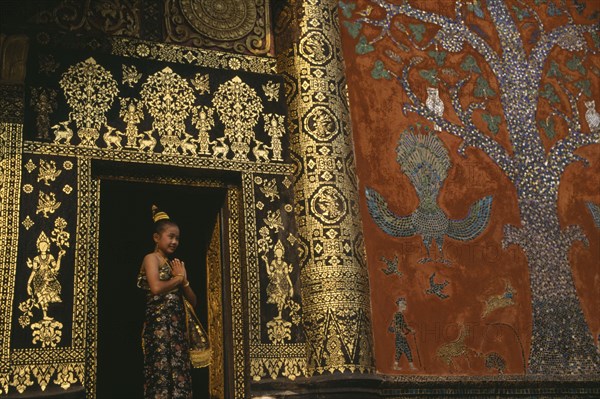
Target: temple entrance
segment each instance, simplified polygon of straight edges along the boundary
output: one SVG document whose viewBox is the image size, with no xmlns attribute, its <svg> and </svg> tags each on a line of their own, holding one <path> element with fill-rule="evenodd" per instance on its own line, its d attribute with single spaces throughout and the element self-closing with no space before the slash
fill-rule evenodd
<svg viewBox="0 0 600 399">
<path fill-rule="evenodd" d="M 175 255 L 185 261 L 191 285 L 198 297 L 197 313 L 204 326 L 207 327 L 207 277 L 206 254 L 216 220 L 225 200 L 226 189 L 106 179 L 101 179 L 100 196 L 100 232 L 98 278 L 98 305 L 97 398 L 143 398 L 143 358 L 141 346 L 141 333 L 144 314 L 145 300 L 143 291 L 136 287 L 136 279 L 143 257 L 153 250 L 151 207 L 154 203 L 171 216 L 179 225 L 181 232 L 180 245 Z M 193 382 L 194 398 L 209 398 L 209 368 L 193 369 Z"/>
</svg>

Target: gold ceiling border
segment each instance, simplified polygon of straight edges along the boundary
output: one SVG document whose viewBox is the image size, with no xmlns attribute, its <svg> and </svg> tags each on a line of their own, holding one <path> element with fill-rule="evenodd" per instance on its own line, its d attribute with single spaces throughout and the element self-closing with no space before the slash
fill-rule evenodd
<svg viewBox="0 0 600 399">
<path fill-rule="evenodd" d="M 24 151 L 37 154 L 82 157 L 87 157 L 102 160 L 116 161 L 149 164 L 175 166 L 184 168 L 199 169 L 224 170 L 240 172 L 247 171 L 257 173 L 262 173 L 288 175 L 292 173 L 294 167 L 290 164 L 278 163 L 259 163 L 247 161 L 238 161 L 222 159 L 204 158 L 182 155 L 167 155 L 159 153 L 145 153 L 125 149 L 119 150 L 100 148 L 90 148 L 59 144 L 51 144 L 35 141 L 26 140 L 23 144 Z"/>
<path fill-rule="evenodd" d="M 275 59 L 271 57 L 264 57 L 227 53 L 214 50 L 207 50 L 173 44 L 158 43 L 146 41 L 138 39 L 110 37 L 110 41 L 112 46 L 112 54 L 122 56 L 168 62 L 235 71 L 243 71 L 271 75 L 277 73 L 277 64 Z"/>
</svg>

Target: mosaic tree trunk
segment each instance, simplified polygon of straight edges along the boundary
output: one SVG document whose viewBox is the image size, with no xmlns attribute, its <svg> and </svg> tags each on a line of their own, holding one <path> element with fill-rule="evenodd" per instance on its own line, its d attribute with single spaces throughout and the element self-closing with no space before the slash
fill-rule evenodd
<svg viewBox="0 0 600 399">
<path fill-rule="evenodd" d="M 379 43 L 391 43 L 408 55 L 386 50 L 389 60 L 377 61 L 372 73 L 373 78 L 396 78 L 409 100 L 404 106 L 404 113 L 415 113 L 463 140 L 458 151 L 462 156 L 468 146 L 485 152 L 505 174 L 516 188 L 522 226 L 505 226 L 503 247 L 513 244 L 520 246 L 526 255 L 529 267 L 533 315 L 533 330 L 528 372 L 536 374 L 596 374 L 600 369 L 600 355 L 585 320 L 573 280 L 568 254 L 574 240 L 587 241 L 580 227 L 572 226 L 562 229 L 559 222 L 557 204 L 560 179 L 567 166 L 577 161 L 586 161 L 575 154 L 576 149 L 600 143 L 600 124 L 586 114 L 589 131 L 582 129 L 578 107 L 583 95 L 591 97 L 590 83 L 583 63 L 590 49 L 588 41 L 599 47 L 597 13 L 592 15 L 596 24 L 576 24 L 572 16 L 563 11 L 561 15 L 568 21 L 551 29 L 545 29 L 543 20 L 533 7 L 521 1 L 518 7 L 498 0 L 471 3 L 456 2 L 453 18 L 414 7 L 406 1 L 396 4 L 376 0 L 364 11 L 343 3 L 343 13 L 350 19 L 355 8 L 359 17 L 345 24 L 352 36 L 360 38 L 355 50 L 360 54 L 371 53 Z M 417 84 L 419 77 L 431 85 L 446 89 L 452 105 L 444 114 L 437 112 L 418 92 Z M 500 44 L 473 29 L 475 24 L 464 22 L 467 11 L 492 24 Z M 491 134 L 480 128 L 474 117 L 476 112 L 488 124 L 488 130 L 496 135 L 500 121 L 505 120 L 510 146 L 504 145 Z M 447 54 L 465 52 L 468 45 L 474 52 L 464 58 L 460 70 L 442 69 Z M 531 49 L 526 51 L 525 38 L 517 22 L 528 18 L 535 29 L 527 44 Z M 555 48 L 573 57 L 565 63 L 568 71 L 564 72 L 550 54 Z M 413 72 L 424 61 L 423 52 L 435 60 L 438 68 Z M 492 115 L 498 111 L 490 108 L 488 99 L 496 96 L 497 87 L 503 115 Z M 555 134 L 553 120 L 558 116 L 568 133 Z M 482 75 L 481 59 L 496 80 L 490 84 Z M 410 23 L 416 20 L 438 30 L 427 43 L 425 25 Z M 542 102 L 551 111 L 545 119 L 539 118 Z M 546 151 L 542 134 L 551 139 L 551 148 Z M 548 5 L 547 15 L 551 17 L 558 12 Z M 399 17 L 408 18 L 407 28 Z M 569 71 L 578 73 L 574 78 Z"/>
</svg>

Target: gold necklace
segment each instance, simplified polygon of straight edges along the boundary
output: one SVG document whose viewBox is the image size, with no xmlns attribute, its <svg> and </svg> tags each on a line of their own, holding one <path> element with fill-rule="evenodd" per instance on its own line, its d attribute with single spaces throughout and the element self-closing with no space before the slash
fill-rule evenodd
<svg viewBox="0 0 600 399">
<path fill-rule="evenodd" d="M 168 258 L 164 257 L 160 252 L 156 251 L 155 251 L 156 253 L 163 262 L 164 263 L 160 263 L 162 264 L 166 263 L 170 268 L 170 264 Z"/>
</svg>

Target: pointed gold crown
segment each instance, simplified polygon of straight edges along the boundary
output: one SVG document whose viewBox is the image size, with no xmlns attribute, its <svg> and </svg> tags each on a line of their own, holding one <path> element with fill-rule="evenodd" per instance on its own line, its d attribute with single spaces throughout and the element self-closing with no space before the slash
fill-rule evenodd
<svg viewBox="0 0 600 399">
<path fill-rule="evenodd" d="M 153 220 L 155 223 L 159 221 L 159 220 L 168 219 L 166 220 L 170 219 L 167 213 L 163 212 L 164 211 L 159 211 L 158 207 L 156 205 L 152 205 L 152 214 Z"/>
</svg>

